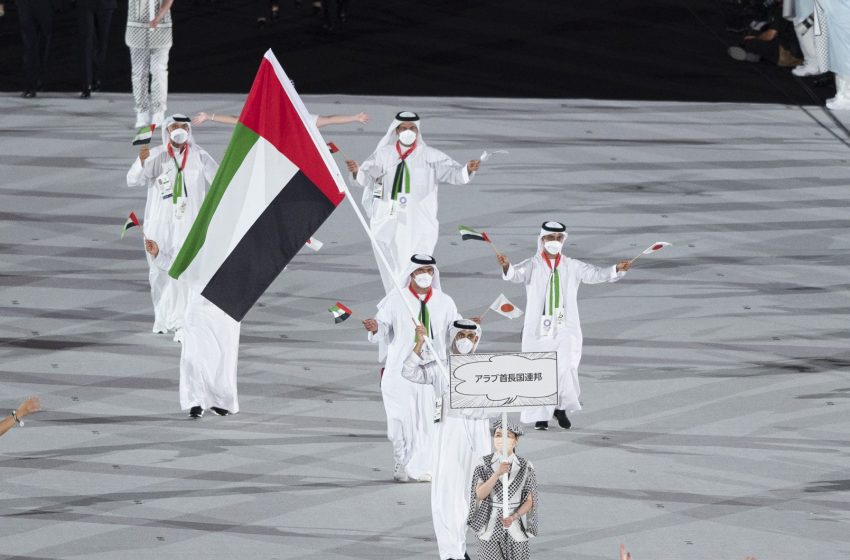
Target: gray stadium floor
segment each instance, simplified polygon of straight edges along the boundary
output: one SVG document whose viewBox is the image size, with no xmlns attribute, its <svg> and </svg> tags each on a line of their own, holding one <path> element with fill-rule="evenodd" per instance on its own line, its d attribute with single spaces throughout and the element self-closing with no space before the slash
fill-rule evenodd
<svg viewBox="0 0 850 560">
<path fill-rule="evenodd" d="M 533 559 L 612 559 L 625 541 L 637 560 L 744 558 L 829 560 L 850 557 L 850 394 L 848 332 L 850 148 L 831 135 L 836 129 L 819 109 L 761 105 L 516 100 L 348 98 L 310 96 L 307 105 L 321 115 L 366 110 L 374 118 L 367 126 L 326 129 L 326 137 L 359 160 L 369 154 L 394 112 L 405 107 L 421 112 L 425 139 L 461 161 L 478 156 L 484 147 L 510 150 L 485 166 L 472 185 L 442 190 L 438 255 L 446 290 L 469 316 L 484 310 L 501 291 L 524 308 L 522 287 L 500 281 L 490 248 L 458 239 L 457 223 L 483 229 L 515 260 L 531 255 L 540 221 L 557 218 L 569 224 L 569 254 L 600 265 L 632 256 L 658 239 L 675 246 L 640 261 L 621 283 L 581 289 L 585 350 L 581 373 L 585 412 L 574 416 L 575 430 L 527 434 L 519 450 L 535 464 L 541 484 L 541 536 L 532 542 Z M 368 244 L 349 207 L 341 206 L 316 235 L 326 247 L 297 257 L 243 323 L 239 378 L 242 413 L 232 417 L 187 421 L 177 403 L 178 345 L 150 332 L 152 317 L 139 231 L 117 238 L 128 210 L 143 211 L 145 193 L 121 188 L 132 158 L 130 96 L 106 94 L 85 102 L 49 94 L 32 101 L 0 96 L 0 345 L 3 406 L 10 409 L 28 394 L 39 394 L 46 410 L 0 440 L 0 559 L 127 559 L 221 557 L 268 559 L 437 558 L 426 484 L 393 485 L 374 351 L 355 318 L 335 327 L 326 309 L 338 299 L 366 317 L 382 292 Z M 520 323 L 488 314 L 482 351 L 518 350 Z M 239 112 L 240 96 L 171 96 L 174 111 Z M 198 141 L 219 159 L 229 137 L 229 127 L 208 124 L 195 131 Z"/>
</svg>

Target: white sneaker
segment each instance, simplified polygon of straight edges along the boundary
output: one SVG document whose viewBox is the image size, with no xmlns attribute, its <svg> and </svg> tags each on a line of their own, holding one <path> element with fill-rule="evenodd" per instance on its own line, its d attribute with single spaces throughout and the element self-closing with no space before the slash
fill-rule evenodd
<svg viewBox="0 0 850 560">
<path fill-rule="evenodd" d="M 409 482 L 410 479 L 408 474 L 404 465 L 400 463 L 395 463 L 394 469 L 393 478 L 395 482 Z"/>
<path fill-rule="evenodd" d="M 792 74 L 799 77 L 811 76 L 818 75 L 823 73 L 817 65 L 816 63 L 810 63 L 809 61 L 805 61 L 803 64 L 796 67 L 792 70 Z"/>
<path fill-rule="evenodd" d="M 761 59 L 758 55 L 751 53 L 747 51 L 743 48 L 739 46 L 731 46 L 726 50 L 730 57 L 738 61 L 757 62 Z"/>
<path fill-rule="evenodd" d="M 173 339 L 174 342 L 181 343 L 182 345 L 184 337 L 182 328 L 176 330 Z"/>
<path fill-rule="evenodd" d="M 146 126 L 150 124 L 149 113 L 147 112 L 142 112 L 137 114 L 135 125 L 136 129 Z"/>
<path fill-rule="evenodd" d="M 158 111 L 154 113 L 153 112 L 153 116 L 151 120 L 151 124 L 153 124 L 157 127 L 160 127 L 165 117 L 164 116 L 164 111 Z"/>
<path fill-rule="evenodd" d="M 850 110 L 850 98 L 839 95 L 831 99 L 827 100 L 826 105 L 827 108 L 833 111 L 844 110 Z"/>
</svg>

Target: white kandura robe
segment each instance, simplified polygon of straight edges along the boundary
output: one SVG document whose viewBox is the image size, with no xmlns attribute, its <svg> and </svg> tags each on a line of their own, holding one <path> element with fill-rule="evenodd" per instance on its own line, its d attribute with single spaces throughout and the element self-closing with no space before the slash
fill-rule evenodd
<svg viewBox="0 0 850 560">
<path fill-rule="evenodd" d="M 438 207 L 438 184 L 445 183 L 460 185 L 468 183 L 471 179 L 465 164 L 458 163 L 442 152 L 421 142 L 406 160 L 410 174 L 410 193 L 399 193 L 399 201 L 392 201 L 392 186 L 397 166 L 400 160 L 395 143 L 378 148 L 360 167 L 355 180 L 365 188 L 362 198 L 363 207 L 370 218 L 370 227 L 378 245 L 383 251 L 393 270 L 387 271 L 378 258 L 379 269 L 386 294 L 392 291 L 392 275 L 399 279 L 413 254 L 433 254 L 439 236 Z M 382 198 L 373 197 L 374 189 L 383 185 Z M 402 198 L 406 198 L 406 204 L 400 204 Z"/>
<path fill-rule="evenodd" d="M 566 314 L 565 327 L 555 329 L 551 335 L 540 334 L 540 323 L 548 293 L 547 287 L 550 270 L 540 253 L 516 265 L 512 264 L 503 276 L 504 280 L 525 284 L 527 299 L 522 338 L 522 352 L 557 351 L 559 393 L 558 406 L 540 407 L 524 409 L 521 415 L 521 422 L 528 423 L 550 420 L 556 408 L 568 412 L 581 410 L 578 368 L 582 353 L 582 335 L 577 300 L 577 294 L 580 283 L 592 284 L 618 281 L 626 272 L 616 272 L 616 266 L 601 268 L 573 259 L 562 256 L 558 266 L 561 290 L 561 304 Z"/>
<path fill-rule="evenodd" d="M 369 333 L 369 342 L 382 343 L 387 347 L 387 356 L 381 384 L 382 397 L 387 418 L 387 436 L 392 444 L 395 461 L 405 466 L 410 476 L 418 480 L 432 473 L 432 454 L 435 399 L 433 388 L 429 385 L 416 384 L 402 377 L 403 363 L 414 347 L 415 327 L 410 314 L 401 297 L 407 299 L 418 316 L 420 301 L 405 287 L 402 296 L 396 291 L 387 296 L 380 304 L 375 319 L 379 325 L 376 334 Z M 445 343 L 449 329 L 454 321 L 460 318 L 454 300 L 438 289 L 433 287 L 433 295 L 427 304 L 433 336 L 432 344 L 440 359 L 445 359 L 446 353 Z"/>
<path fill-rule="evenodd" d="M 215 406 L 237 414 L 239 410 L 237 387 L 237 371 L 238 351 L 241 323 L 234 320 L 195 290 L 189 288 L 183 327 L 183 337 L 179 375 L 179 397 L 181 409 L 186 410 L 198 405 L 205 409 Z M 169 269 L 176 254 L 173 247 L 161 251 L 154 261 L 164 272 Z"/>
<path fill-rule="evenodd" d="M 169 196 L 178 170 L 164 145 L 152 148 L 144 166 L 138 157 L 127 174 L 127 186 L 147 186 L 147 199 L 143 224 L 144 235 L 162 247 L 173 247 L 176 254 L 186 237 L 218 168 L 218 163 L 202 148 L 191 142 L 183 174 L 183 197 L 186 204 L 185 209 L 179 209 Z M 160 267 L 156 266 L 148 254 L 149 275 L 155 318 L 153 332 L 160 332 L 179 329 L 183 325 L 188 291 L 184 281 L 171 279 Z M 163 188 L 159 180 L 162 176 L 167 178 L 170 187 Z"/>
<path fill-rule="evenodd" d="M 832 71 L 843 80 L 850 80 L 850 3 L 846 0 L 817 0 L 817 4 L 820 9 L 818 13 L 823 15 L 826 22 L 820 21 L 819 23 L 828 30 L 826 34 L 826 41 L 828 45 L 827 54 L 821 68 Z M 843 95 L 850 95 L 850 88 L 845 87 Z M 840 96 L 843 91 L 838 91 Z"/>
<path fill-rule="evenodd" d="M 441 422 L 436 424 L 434 438 L 433 477 L 431 487 L 431 502 L 432 518 L 441 560 L 465 558 L 467 519 L 469 513 L 469 502 L 466 495 L 474 467 L 478 459 L 490 452 L 491 442 L 489 417 L 482 410 L 474 409 L 463 411 L 450 409 L 450 381 L 448 377 L 448 364 L 444 361 L 445 375 L 424 348 L 422 358 L 412 351 L 405 361 L 402 373 L 404 378 L 414 383 L 431 385 L 436 395 L 442 396 L 442 407 Z"/>
</svg>

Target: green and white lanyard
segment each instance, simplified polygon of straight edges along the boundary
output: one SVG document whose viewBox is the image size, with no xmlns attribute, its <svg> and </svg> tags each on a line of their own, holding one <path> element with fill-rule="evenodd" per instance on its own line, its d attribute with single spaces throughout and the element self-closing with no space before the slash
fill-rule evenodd
<svg viewBox="0 0 850 560">
<path fill-rule="evenodd" d="M 410 187 L 410 171 L 406 163 L 406 159 L 413 151 L 416 147 L 416 142 L 403 153 L 401 152 L 400 143 L 396 142 L 396 149 L 401 160 L 397 166 L 393 181 L 391 200 L 397 200 L 399 193 L 409 194 L 411 192 Z"/>
<path fill-rule="evenodd" d="M 172 203 L 177 205 L 177 199 L 183 195 L 184 188 L 183 185 L 183 174 L 182 172 L 186 164 L 189 150 L 189 146 L 186 145 L 183 153 L 182 164 L 178 164 L 171 145 L 170 143 L 168 146 L 168 153 L 174 162 L 177 172 L 175 183 L 173 190 Z"/>
<path fill-rule="evenodd" d="M 555 311 L 561 307 L 561 300 L 560 277 L 558 267 L 561 257 L 559 253 L 555 259 L 555 263 L 553 268 L 545 251 L 540 254 L 550 270 L 550 274 L 547 284 L 547 298 L 544 304 L 542 314 L 549 316 L 555 315 Z"/>
</svg>

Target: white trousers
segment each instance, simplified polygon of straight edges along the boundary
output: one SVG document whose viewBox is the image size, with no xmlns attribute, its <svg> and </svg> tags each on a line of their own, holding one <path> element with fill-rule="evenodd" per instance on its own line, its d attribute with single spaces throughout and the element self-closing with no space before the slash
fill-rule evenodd
<svg viewBox="0 0 850 560">
<path fill-rule="evenodd" d="M 200 406 L 205 409 L 215 406 L 236 413 L 239 409 L 237 393 L 237 372 L 238 350 L 241 324 L 233 319 L 194 290 L 189 292 L 184 323 L 184 336 L 180 364 L 179 394 L 181 408 L 187 410 L 195 406 Z"/>
<path fill-rule="evenodd" d="M 143 48 L 130 48 L 132 72 L 132 84 L 136 113 L 148 113 L 165 112 L 167 105 L 169 48 L 159 48 L 155 49 Z"/>
</svg>

